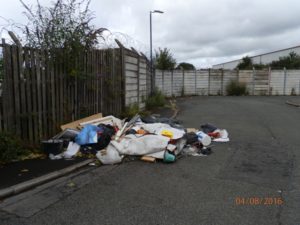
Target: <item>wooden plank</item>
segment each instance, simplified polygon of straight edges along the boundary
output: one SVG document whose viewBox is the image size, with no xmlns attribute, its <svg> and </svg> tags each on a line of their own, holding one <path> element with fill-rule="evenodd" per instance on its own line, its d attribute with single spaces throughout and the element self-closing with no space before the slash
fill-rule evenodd
<svg viewBox="0 0 300 225">
<path fill-rule="evenodd" d="M 1 93 L 2 95 L 0 99 L 0 131 L 3 131 L 3 98 L 4 82 L 4 78 L 6 71 L 5 64 L 4 53 L 4 49 L 2 45 L 1 44 L 0 48 L 2 55 L 3 59 L 2 57 L 2 71 L 1 71 L 3 75 L 1 85 L 1 89 L 2 93 Z M 2 39 L 2 43 L 4 46 L 5 42 L 5 39 Z"/>
<path fill-rule="evenodd" d="M 142 156 L 141 159 L 142 161 L 151 162 L 153 163 L 156 162 L 156 158 L 149 156 Z"/>
<path fill-rule="evenodd" d="M 36 52 L 34 49 L 30 49 L 30 63 L 32 83 L 31 88 L 32 104 L 33 122 L 34 141 L 38 142 L 37 141 L 39 140 L 38 129 L 39 122 L 38 121 L 38 108 L 37 103 L 38 105 L 37 96 L 37 81 L 36 76 L 37 78 L 36 71 Z"/>
<path fill-rule="evenodd" d="M 43 130 L 42 115 L 42 103 L 41 80 L 41 52 L 40 50 L 36 50 L 36 79 L 37 95 L 37 99 L 38 125 L 38 135 L 39 139 L 42 139 Z"/>
<path fill-rule="evenodd" d="M 95 52 L 96 56 L 95 54 L 95 60 L 96 70 L 95 72 L 96 80 L 95 84 L 96 82 L 96 89 L 95 94 L 96 92 L 96 106 L 95 104 L 96 108 L 96 112 L 100 112 L 99 109 L 99 98 L 100 100 L 99 95 L 99 71 L 100 73 L 99 68 L 99 50 L 96 50 Z"/>
<path fill-rule="evenodd" d="M 54 63 L 49 60 L 49 66 L 48 64 L 50 71 L 50 90 L 51 100 L 51 104 L 52 114 L 51 112 L 52 118 L 51 116 L 52 124 L 52 131 L 53 133 L 56 129 L 56 101 L 56 97 L 55 80 L 56 82 L 55 75 L 55 67 Z"/>
<path fill-rule="evenodd" d="M 30 65 L 31 65 L 30 58 L 30 53 L 29 49 L 25 49 L 24 52 L 25 70 L 24 76 L 26 80 L 26 88 L 25 86 L 26 92 L 26 96 L 27 112 L 28 130 L 28 137 L 30 141 L 32 141 L 34 140 L 33 133 L 33 121 L 34 121 L 32 117 L 32 81 Z"/>
<path fill-rule="evenodd" d="M 3 79 L 2 88 L 3 92 L 2 92 L 3 120 L 3 129 L 7 131 L 9 130 L 9 122 L 11 114 L 12 107 L 10 107 L 10 101 L 12 88 L 10 88 L 11 70 L 11 49 L 9 45 L 6 45 L 4 41 L 3 42 L 4 47 L 3 48 L 4 52 L 3 50 L 4 75 Z"/>
<path fill-rule="evenodd" d="M 13 77 L 13 81 L 14 97 L 13 95 L 14 101 L 14 115 L 13 115 L 15 122 L 15 127 L 14 131 L 19 137 L 21 134 L 21 123 L 20 118 L 21 114 L 20 103 L 20 91 L 19 86 L 20 80 L 19 73 L 18 54 L 18 50 L 17 46 L 12 46 L 12 61 Z"/>
<path fill-rule="evenodd" d="M 21 45 L 18 45 L 17 49 L 18 53 L 18 60 L 19 74 L 20 90 L 20 110 L 21 130 L 21 137 L 24 139 L 28 140 L 29 138 L 28 131 L 27 114 L 26 96 L 25 92 L 25 88 L 24 69 L 24 58 L 23 49 Z"/>
<path fill-rule="evenodd" d="M 46 87 L 47 83 L 46 82 L 46 74 L 45 55 L 45 51 L 41 51 L 41 92 L 42 110 L 42 128 L 43 126 L 42 134 L 42 138 L 45 139 L 49 135 L 48 130 L 49 124 L 47 121 L 47 104 Z"/>
<path fill-rule="evenodd" d="M 59 69 L 59 75 L 58 73 L 59 79 L 59 112 L 60 110 L 59 119 L 59 124 L 63 123 L 64 121 L 64 114 L 63 116 L 64 108 L 64 97 L 63 93 L 64 83 L 65 79 L 63 78 L 65 77 L 64 70 L 64 66 L 60 61 L 59 66 L 60 64 Z"/>
<path fill-rule="evenodd" d="M 54 132 L 52 124 L 53 124 L 52 120 L 51 105 L 51 70 L 50 65 L 51 65 L 49 61 L 48 52 L 44 51 L 44 56 L 45 74 L 45 78 L 46 86 L 45 84 L 46 102 L 46 113 L 47 131 L 47 136 L 54 135 Z"/>
<path fill-rule="evenodd" d="M 79 127 L 80 123 L 82 123 L 93 120 L 102 118 L 102 113 L 97 113 L 99 114 L 95 114 L 91 116 L 77 120 L 66 124 L 61 125 L 61 129 L 64 130 L 68 128 L 75 129 L 77 129 Z"/>
<path fill-rule="evenodd" d="M 113 49 L 112 48 L 110 57 L 111 75 L 111 82 L 112 98 L 110 100 L 110 104 L 112 107 L 111 111 L 113 116 L 114 115 L 115 115 L 117 110 L 116 109 L 117 102 L 116 89 L 116 84 L 115 67 L 115 50 Z"/>
</svg>

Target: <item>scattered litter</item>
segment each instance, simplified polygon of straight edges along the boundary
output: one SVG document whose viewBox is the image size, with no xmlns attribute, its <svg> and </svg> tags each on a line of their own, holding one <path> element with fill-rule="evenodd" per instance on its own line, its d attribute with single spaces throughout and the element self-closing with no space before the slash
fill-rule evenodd
<svg viewBox="0 0 300 225">
<path fill-rule="evenodd" d="M 211 137 L 209 136 L 205 133 L 201 131 L 198 131 L 196 134 L 198 138 L 199 141 L 205 146 L 206 146 L 210 145 L 211 141 Z"/>
<path fill-rule="evenodd" d="M 61 125 L 61 129 L 64 130 L 68 128 L 75 129 L 80 129 L 81 127 L 80 128 L 80 123 L 81 123 L 97 119 L 102 118 L 102 113 L 99 113 L 94 115 L 78 120 L 77 120 L 67 124 Z"/>
<path fill-rule="evenodd" d="M 216 129 L 217 131 L 217 127 L 215 127 L 215 126 L 208 123 L 207 123 L 203 125 L 201 125 L 201 127 L 202 131 L 207 134 L 215 131 Z"/>
<path fill-rule="evenodd" d="M 165 151 L 164 157 L 163 161 L 169 163 L 174 162 L 176 159 L 175 155 L 171 154 L 169 151 Z"/>
<path fill-rule="evenodd" d="M 20 172 L 25 173 L 30 171 L 27 169 L 22 169 Z"/>
<path fill-rule="evenodd" d="M 104 150 L 99 151 L 96 155 L 96 157 L 102 162 L 100 163 L 107 164 L 116 164 L 121 162 L 123 157 L 124 156 L 120 156 L 119 152 L 116 149 L 112 144 L 109 144 L 107 148 Z"/>
<path fill-rule="evenodd" d="M 79 145 L 76 143 L 71 141 L 71 143 L 70 141 L 67 149 L 63 154 L 63 157 L 67 159 L 69 159 L 76 155 L 79 151 L 80 149 L 80 145 Z"/>
<path fill-rule="evenodd" d="M 197 157 L 210 155 L 212 153 L 211 144 L 212 141 L 219 142 L 229 142 L 228 131 L 220 128 L 208 123 L 200 126 L 200 130 L 193 128 L 189 128 L 185 129 L 177 120 L 166 118 L 161 118 L 156 115 L 145 117 L 141 117 L 137 115 L 130 119 L 126 120 L 121 120 L 111 115 L 104 117 L 99 113 L 61 126 L 62 132 L 56 135 L 49 140 L 42 141 L 42 145 L 44 152 L 48 154 L 50 159 L 54 160 L 63 159 L 71 159 L 84 156 L 90 158 L 97 158 L 98 160 L 89 164 L 89 166 L 96 166 L 100 164 L 117 164 L 126 161 L 140 160 L 153 163 L 157 161 L 162 161 L 166 163 L 172 163 L 184 156 L 193 156 Z"/>
<path fill-rule="evenodd" d="M 208 135 L 208 136 L 212 138 L 212 141 L 217 142 L 229 142 L 229 135 L 226 129 L 220 129 L 213 125 L 207 123 L 203 125 L 201 125 L 202 131 Z"/>
<path fill-rule="evenodd" d="M 74 182 L 70 182 L 66 185 L 71 188 L 76 186 L 76 184 Z"/>
<path fill-rule="evenodd" d="M 49 157 L 51 160 L 58 160 L 63 158 L 63 154 L 59 154 L 55 155 L 51 153 L 50 152 Z"/>
<path fill-rule="evenodd" d="M 150 162 L 154 163 L 156 160 L 156 158 L 149 156 L 145 156 L 141 157 L 142 162 L 143 161 Z"/>
</svg>

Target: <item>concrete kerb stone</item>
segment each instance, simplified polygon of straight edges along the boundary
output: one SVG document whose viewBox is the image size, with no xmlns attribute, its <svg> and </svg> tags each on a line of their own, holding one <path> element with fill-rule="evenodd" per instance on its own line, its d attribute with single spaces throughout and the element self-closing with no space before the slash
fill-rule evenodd
<svg viewBox="0 0 300 225">
<path fill-rule="evenodd" d="M 95 161 L 95 159 L 89 159 L 84 161 L 68 167 L 48 174 L 42 176 L 13 186 L 0 190 L 0 199 L 3 199 L 9 196 L 21 193 L 22 192 L 37 186 L 55 179 L 70 173 Z"/>
</svg>

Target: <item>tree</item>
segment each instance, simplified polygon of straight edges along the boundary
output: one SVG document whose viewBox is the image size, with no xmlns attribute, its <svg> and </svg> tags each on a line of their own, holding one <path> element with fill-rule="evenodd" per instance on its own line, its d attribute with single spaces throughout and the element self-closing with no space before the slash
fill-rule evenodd
<svg viewBox="0 0 300 225">
<path fill-rule="evenodd" d="M 249 57 L 247 56 L 241 59 L 243 60 L 237 65 L 236 69 L 243 69 L 248 70 L 246 69 L 252 70 L 253 68 L 258 69 L 263 69 L 268 67 L 268 65 L 262 64 L 253 64 L 252 59 Z"/>
<path fill-rule="evenodd" d="M 179 64 L 176 68 L 176 69 L 191 70 L 195 70 L 195 66 L 192 64 L 184 62 L 183 62 L 179 63 Z"/>
<path fill-rule="evenodd" d="M 176 60 L 174 59 L 173 55 L 170 51 L 170 50 L 166 48 L 162 49 L 160 47 L 158 51 L 155 51 L 155 56 L 154 65 L 156 69 L 165 70 L 172 70 L 174 69 L 176 64 Z"/>
<path fill-rule="evenodd" d="M 251 58 L 247 56 L 243 57 L 241 62 L 237 65 L 236 69 L 251 69 L 253 68 L 253 64 Z"/>
<path fill-rule="evenodd" d="M 26 44 L 32 47 L 46 49 L 46 50 L 60 48 L 73 48 L 78 46 L 88 48 L 94 47 L 98 42 L 97 38 L 105 29 L 103 28 L 97 29 L 89 23 L 93 20 L 93 14 L 89 9 L 90 0 L 57 0 L 49 7 L 45 7 L 40 4 L 38 0 L 37 0 L 37 4 L 34 10 L 23 2 L 23 0 L 20 1 L 25 9 L 24 13 L 28 20 L 28 24 L 22 27 L 22 30 L 26 38 Z"/>
<path fill-rule="evenodd" d="M 78 68 L 74 70 L 74 64 L 75 60 L 78 60 L 78 57 L 84 55 L 84 51 L 94 48 L 99 42 L 99 38 L 106 29 L 102 28 L 97 29 L 94 25 L 90 25 L 93 18 L 93 14 L 89 9 L 90 0 L 57 0 L 52 3 L 50 7 L 43 7 L 38 0 L 36 6 L 33 8 L 27 5 L 21 0 L 20 1 L 25 10 L 24 13 L 28 20 L 28 24 L 20 27 L 25 37 L 25 46 L 27 46 L 44 50 L 49 54 L 49 59 L 53 60 L 56 63 L 67 63 L 66 66 L 69 72 L 78 70 Z"/>
<path fill-rule="evenodd" d="M 273 61 L 269 64 L 271 68 L 276 68 L 281 69 L 285 67 L 285 68 L 290 69 L 299 69 L 300 67 L 300 56 L 294 52 L 292 52 L 287 56 L 278 58 L 280 59 L 276 61 Z"/>
</svg>

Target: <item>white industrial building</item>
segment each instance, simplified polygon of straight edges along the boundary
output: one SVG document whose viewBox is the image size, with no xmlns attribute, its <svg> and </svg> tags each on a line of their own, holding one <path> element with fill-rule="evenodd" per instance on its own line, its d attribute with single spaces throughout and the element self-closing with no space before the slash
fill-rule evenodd
<svg viewBox="0 0 300 225">
<path fill-rule="evenodd" d="M 294 47 L 288 48 L 271 52 L 258 55 L 250 57 L 251 58 L 253 63 L 256 64 L 267 64 L 273 62 L 271 61 L 279 60 L 279 57 L 289 56 L 289 53 L 294 52 L 299 55 L 300 55 L 300 46 L 296 46 Z M 235 69 L 238 64 L 243 60 L 241 59 L 237 60 L 236 60 L 223 63 L 214 65 L 211 67 L 214 69 Z"/>
</svg>

